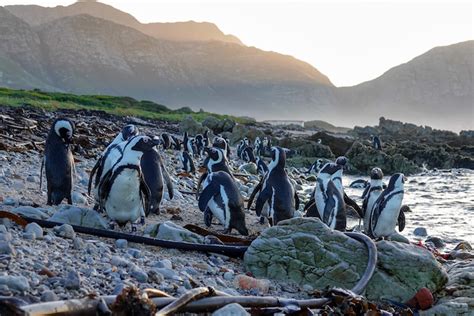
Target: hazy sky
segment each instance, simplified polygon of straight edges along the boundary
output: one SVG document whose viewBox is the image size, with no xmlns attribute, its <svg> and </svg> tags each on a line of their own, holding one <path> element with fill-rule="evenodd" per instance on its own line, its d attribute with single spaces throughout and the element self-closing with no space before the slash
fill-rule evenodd
<svg viewBox="0 0 474 316">
<path fill-rule="evenodd" d="M 410 0 L 374 1 L 310 0 L 306 1 L 274 0 L 208 0 L 202 1 L 180 0 L 103 0 L 102 2 L 112 5 L 133 15 L 142 22 L 185 21 L 189 20 L 214 22 L 226 33 L 236 35 L 247 45 L 291 55 L 308 62 L 328 76 L 336 86 L 347 86 L 373 79 L 392 67 L 405 62 L 435 46 L 446 45 L 474 38 L 473 21 L 474 7 L 471 1 L 440 1 Z M 17 4 L 36 4 L 46 6 L 67 5 L 76 1 L 68 0 L 0 0 L 0 5 Z"/>
</svg>

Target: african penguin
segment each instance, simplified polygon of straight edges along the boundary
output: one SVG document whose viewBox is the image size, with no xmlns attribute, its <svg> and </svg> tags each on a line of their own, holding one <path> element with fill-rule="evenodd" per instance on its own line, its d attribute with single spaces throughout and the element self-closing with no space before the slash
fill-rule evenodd
<svg viewBox="0 0 474 316">
<path fill-rule="evenodd" d="M 47 186 L 47 205 L 57 205 L 61 203 L 63 199 L 67 199 L 68 204 L 72 204 L 72 198 L 71 194 L 73 183 L 74 161 L 71 147 L 74 133 L 74 124 L 69 119 L 63 118 L 59 118 L 54 121 L 46 139 L 44 157 L 42 161 L 40 178 L 42 179 L 43 167 L 45 167 Z M 40 181 L 40 190 L 42 185 L 42 181 Z"/>
<path fill-rule="evenodd" d="M 257 172 L 262 176 L 266 174 L 267 171 L 268 173 L 268 167 L 265 163 L 262 158 L 258 156 L 257 158 L 256 156 Z"/>
<path fill-rule="evenodd" d="M 211 226 L 212 216 L 217 217 L 220 223 L 224 225 L 225 230 L 224 233 L 231 233 L 232 229 L 236 229 L 241 234 L 247 236 L 248 232 L 245 223 L 244 203 L 239 191 L 233 179 L 232 179 L 227 172 L 220 171 L 216 172 L 211 172 L 204 182 L 203 187 L 203 191 L 200 196 L 198 204 L 200 210 L 204 213 L 205 225 Z"/>
<path fill-rule="evenodd" d="M 237 155 L 240 159 L 241 157 L 242 152 L 245 147 L 245 143 L 244 140 L 241 140 L 237 146 Z"/>
<path fill-rule="evenodd" d="M 254 189 L 250 196 L 247 209 L 248 207 L 249 210 L 255 196 L 259 192 L 256 203 L 256 212 L 258 216 L 261 216 L 264 206 L 269 213 L 265 215 L 269 218 L 270 225 L 276 225 L 280 221 L 294 217 L 295 209 L 299 203 L 299 200 L 295 190 L 289 179 L 285 169 L 286 157 L 285 151 L 279 147 L 272 147 L 271 151 L 272 155 L 272 159 L 268 167 L 268 171 L 257 186 Z"/>
<path fill-rule="evenodd" d="M 197 188 L 196 193 L 198 198 L 200 193 L 201 183 L 206 179 L 208 175 L 212 172 L 222 171 L 227 173 L 233 178 L 234 178 L 230 169 L 228 165 L 226 157 L 223 149 L 215 147 L 208 148 L 203 149 L 207 155 L 205 159 L 203 164 L 206 170 L 201 176 L 198 181 Z"/>
<path fill-rule="evenodd" d="M 254 154 L 252 147 L 248 146 L 247 146 L 242 150 L 241 155 L 241 159 L 248 163 L 252 162 L 254 163 L 256 162 Z"/>
<path fill-rule="evenodd" d="M 112 169 L 107 172 L 100 184 L 99 190 L 100 202 L 100 208 L 105 210 L 108 217 L 117 223 L 122 226 L 129 222 L 133 223 L 142 218 L 144 221 L 144 214 L 149 213 L 151 192 L 145 181 L 141 167 L 141 159 L 144 153 L 152 150 L 160 142 L 147 136 L 135 136 L 129 140 L 124 148 L 122 156 Z"/>
<path fill-rule="evenodd" d="M 371 216 L 369 222 L 369 236 L 376 238 L 384 238 L 389 237 L 394 234 L 396 234 L 395 227 L 399 221 L 404 221 L 404 215 L 402 215 L 401 209 L 404 193 L 404 184 L 406 180 L 405 176 L 399 172 L 391 176 L 387 188 L 382 193 L 374 204 L 371 212 Z"/>
<path fill-rule="evenodd" d="M 372 134 L 372 142 L 373 148 L 378 150 L 382 150 L 382 146 L 381 142 L 380 137 L 375 135 L 374 137 Z"/>
<path fill-rule="evenodd" d="M 122 130 L 106 148 L 97 161 L 91 172 L 88 185 L 88 193 L 90 196 L 91 192 L 92 182 L 94 182 L 94 197 L 98 203 L 98 187 L 102 178 L 105 173 L 112 168 L 116 161 L 121 157 L 123 148 L 125 146 L 125 142 L 131 138 L 139 134 L 138 128 L 134 124 L 129 124 L 122 128 Z M 119 144 L 123 143 L 122 146 Z"/>
<path fill-rule="evenodd" d="M 381 169 L 376 167 L 371 170 L 370 177 L 371 178 L 369 186 L 364 190 L 363 199 L 363 204 L 362 209 L 364 216 L 364 230 L 367 234 L 369 231 L 369 227 L 370 219 L 372 216 L 373 207 L 375 203 L 384 190 L 383 185 L 383 173 Z"/>
<path fill-rule="evenodd" d="M 196 147 L 198 155 L 201 156 L 205 147 L 204 142 L 204 136 L 201 134 L 197 134 L 194 139 L 194 143 Z"/>
<path fill-rule="evenodd" d="M 178 157 L 183 166 L 183 170 L 187 173 L 192 173 L 196 171 L 192 156 L 188 151 L 183 148 L 184 149 L 181 149 Z"/>
<path fill-rule="evenodd" d="M 165 132 L 161 134 L 162 143 L 163 149 L 170 149 L 175 146 L 174 141 L 174 139 L 169 135 L 170 134 Z"/>
<path fill-rule="evenodd" d="M 142 155 L 140 164 L 144 178 L 146 184 L 150 190 L 150 206 L 149 211 L 156 214 L 159 214 L 159 208 L 162 200 L 165 184 L 167 188 L 169 197 L 171 200 L 174 194 L 172 182 L 157 148 L 155 145 L 152 150 L 146 151 Z"/>
<path fill-rule="evenodd" d="M 323 165 L 323 160 L 321 159 L 316 159 L 312 165 L 310 167 L 306 173 L 309 174 L 317 174 L 319 172 Z"/>
<path fill-rule="evenodd" d="M 210 147 L 211 145 L 209 135 L 209 130 L 206 130 L 203 135 L 203 141 L 204 147 Z"/>
</svg>

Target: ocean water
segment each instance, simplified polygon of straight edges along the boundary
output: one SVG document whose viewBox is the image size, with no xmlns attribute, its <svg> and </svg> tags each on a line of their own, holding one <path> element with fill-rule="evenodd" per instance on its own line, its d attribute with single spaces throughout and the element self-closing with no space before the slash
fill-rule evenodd
<svg viewBox="0 0 474 316">
<path fill-rule="evenodd" d="M 433 171 L 407 177 L 403 204 L 408 205 L 413 212 L 406 213 L 406 226 L 402 234 L 412 241 L 423 240 L 427 237 L 418 237 L 413 234 L 415 227 L 425 227 L 429 236 L 435 236 L 441 238 L 446 244 L 446 251 L 454 248 L 459 242 L 464 240 L 474 245 L 474 170 L 460 169 Z M 344 176 L 343 182 L 348 195 L 362 205 L 361 197 L 363 189 L 349 188 L 349 183 L 362 177 Z M 389 177 L 385 177 L 384 182 L 388 184 Z"/>
</svg>

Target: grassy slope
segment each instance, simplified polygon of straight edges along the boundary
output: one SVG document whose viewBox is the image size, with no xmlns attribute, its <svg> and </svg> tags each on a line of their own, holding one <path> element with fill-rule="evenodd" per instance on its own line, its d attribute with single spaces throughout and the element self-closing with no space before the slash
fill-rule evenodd
<svg viewBox="0 0 474 316">
<path fill-rule="evenodd" d="M 114 114 L 123 116 L 127 115 L 176 122 L 180 121 L 190 114 L 196 121 L 201 121 L 210 115 L 221 119 L 226 118 L 230 118 L 240 123 L 248 123 L 250 119 L 217 114 L 200 111 L 201 112 L 194 112 L 188 108 L 184 108 L 172 110 L 163 105 L 150 101 L 138 101 L 129 97 L 121 97 L 101 95 L 77 95 L 64 93 L 50 92 L 45 92 L 38 90 L 16 90 L 0 87 L 0 106 L 18 106 L 27 105 L 48 110 L 65 109 L 80 109 L 99 110 Z"/>
</svg>

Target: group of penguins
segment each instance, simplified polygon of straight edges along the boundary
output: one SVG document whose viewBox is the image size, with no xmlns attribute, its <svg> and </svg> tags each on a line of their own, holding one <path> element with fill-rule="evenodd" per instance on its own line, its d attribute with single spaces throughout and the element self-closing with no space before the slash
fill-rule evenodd
<svg viewBox="0 0 474 316">
<path fill-rule="evenodd" d="M 149 213 L 158 213 L 166 185 L 169 198 L 173 198 L 173 184 L 161 157 L 163 150 L 176 150 L 184 172 L 191 173 L 196 171 L 194 159 L 203 158 L 202 168 L 203 172 L 198 181 L 196 192 L 199 208 L 203 213 L 204 222 L 209 228 L 214 217 L 224 226 L 224 233 L 231 233 L 233 229 L 245 236 L 249 234 L 246 224 L 244 200 L 230 165 L 231 153 L 229 140 L 218 136 L 210 140 L 207 131 L 192 138 L 185 131 L 183 139 L 167 133 L 152 137 L 140 134 L 136 126 L 127 124 L 100 155 L 90 174 L 88 193 L 95 198 L 95 210 L 106 213 L 113 223 L 122 226 L 132 222 L 132 230 L 136 230 L 135 223 L 144 223 Z M 401 172 L 391 176 L 388 185 L 383 184 L 383 172 L 379 167 L 372 170 L 363 195 L 362 209 L 345 194 L 342 182 L 343 171 L 348 161 L 343 155 L 332 162 L 315 161 L 308 172 L 317 172 L 317 181 L 311 197 L 304 207 L 305 216 L 318 218 L 330 228 L 342 231 L 346 230 L 346 206 L 352 206 L 363 220 L 363 231 L 373 238 L 387 238 L 394 234 L 396 226 L 403 230 L 405 220 L 402 205 L 405 177 Z M 245 138 L 237 145 L 237 156 L 244 161 L 256 163 L 261 177 L 251 194 L 247 206 L 249 211 L 256 197 L 255 209 L 262 225 L 267 218 L 269 225 L 275 225 L 284 220 L 299 216 L 300 201 L 294 185 L 285 168 L 288 149 L 271 145 L 271 140 L 255 138 L 254 146 Z M 72 205 L 71 193 L 73 184 L 74 162 L 72 151 L 74 124 L 70 119 L 60 118 L 54 121 L 47 138 L 41 169 L 41 176 L 45 167 L 47 183 L 47 205 L 58 205 L 65 199 Z M 267 166 L 263 158 L 264 155 L 272 157 Z"/>
</svg>

